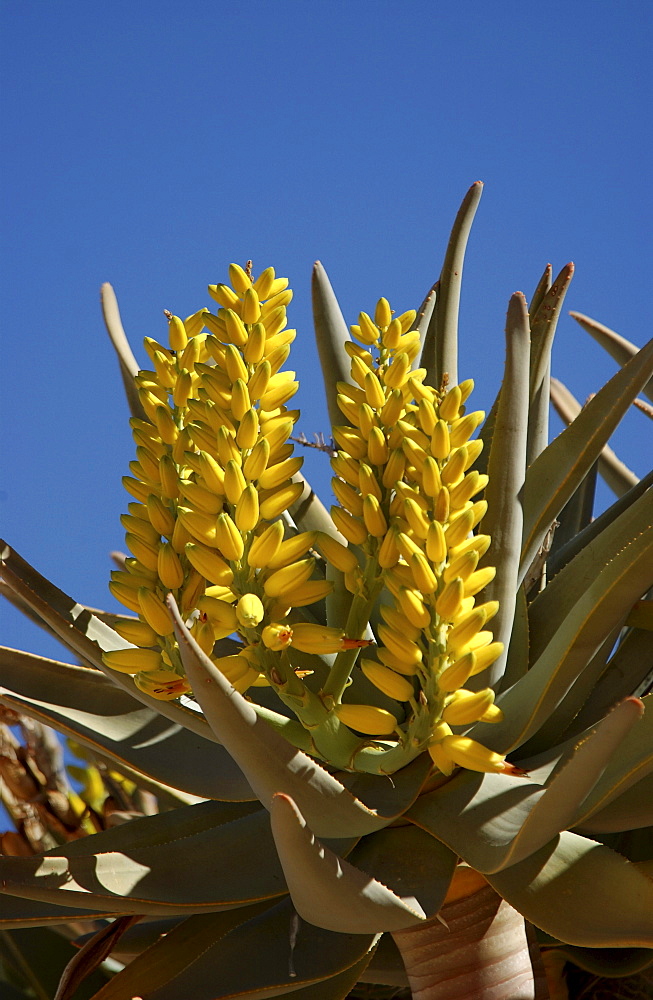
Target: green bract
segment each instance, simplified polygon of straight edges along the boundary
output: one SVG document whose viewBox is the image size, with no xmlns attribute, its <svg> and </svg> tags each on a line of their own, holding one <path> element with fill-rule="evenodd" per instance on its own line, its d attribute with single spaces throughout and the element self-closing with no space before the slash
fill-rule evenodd
<svg viewBox="0 0 653 1000">
<path fill-rule="evenodd" d="M 475 601 L 495 611 L 490 628 L 504 648 L 483 672 L 443 691 L 494 689 L 498 708 L 479 721 L 445 728 L 422 685 L 413 700 L 413 664 L 394 674 L 374 661 L 352 671 L 359 649 L 342 649 L 334 672 L 332 652 L 312 652 L 321 637 L 378 638 L 386 627 L 379 606 L 403 584 L 381 570 L 374 586 L 361 579 L 349 553 L 334 546 L 334 520 L 295 469 L 284 520 L 287 537 L 306 531 L 324 557 L 333 592 L 304 607 L 298 597 L 292 619 L 331 629 L 300 631 L 289 677 L 278 676 L 274 667 L 287 636 L 267 615 L 286 579 L 252 570 L 245 598 L 235 588 L 216 647 L 184 619 L 197 598 L 179 613 L 189 569 L 167 543 L 157 567 L 179 599 L 156 597 L 142 622 L 122 629 L 138 647 L 164 632 L 159 652 L 144 655 L 141 682 L 105 663 L 103 654 L 133 646 L 112 627 L 118 616 L 87 611 L 5 545 L 1 556 L 5 595 L 59 636 L 81 666 L 3 648 L 0 657 L 0 704 L 53 727 L 160 799 L 155 816 L 132 808 L 130 821 L 31 857 L 0 857 L 0 926 L 9 931 L 139 914 L 144 920 L 112 924 L 116 956 L 131 959 L 96 995 L 98 1000 L 298 996 L 307 1000 L 338 1000 L 359 981 L 392 985 L 408 982 L 396 941 L 412 978 L 410 931 L 438 915 L 464 869 L 483 875 L 479 906 L 501 897 L 541 933 L 545 945 L 564 945 L 589 968 L 642 969 L 653 956 L 653 888 L 649 829 L 653 824 L 653 715 L 646 692 L 652 664 L 653 473 L 638 481 L 606 446 L 611 434 L 640 391 L 651 394 L 653 340 L 640 350 L 584 315 L 575 317 L 617 359 L 621 369 L 582 409 L 549 371 L 552 340 L 573 269 L 568 265 L 553 283 L 548 267 L 529 304 L 516 292 L 507 312 L 505 375 L 495 402 L 478 433 L 485 446 L 472 465 L 488 506 L 477 530 L 492 539 L 465 572 L 492 566 Z M 465 246 L 482 187 L 475 184 L 458 212 L 441 275 L 409 327 L 419 332 L 419 348 L 397 356 L 393 373 L 360 381 L 372 402 L 406 377 L 400 368 L 425 369 L 424 387 L 456 386 L 459 297 Z M 210 502 L 190 470 L 183 483 L 193 574 L 231 573 L 261 516 L 254 492 L 231 464 L 222 520 L 224 560 L 208 552 L 209 530 L 192 505 Z M 331 421 L 346 442 L 342 383 L 352 384 L 354 346 L 323 267 L 318 262 L 312 275 L 315 328 Z M 156 410 L 123 333 L 112 289 L 104 285 L 105 320 L 118 354 L 132 414 L 139 420 Z M 344 690 L 344 702 L 397 718 L 400 735 L 354 736 L 336 714 Z M 374 492 L 378 484 L 366 465 L 361 511 L 369 536 L 383 538 L 385 520 Z M 225 314 L 205 320 L 210 331 L 227 328 L 233 345 L 244 337 L 226 285 L 211 286 Z M 593 490 L 598 469 L 619 496 L 613 506 L 592 520 Z M 246 422 L 250 397 L 235 354 L 227 352 L 238 411 Z M 189 456 L 204 476 L 220 485 L 221 467 L 196 444 Z M 243 646 L 229 636 L 235 620 L 258 658 L 254 669 L 231 659 Z M 243 283 L 248 322 L 258 323 L 258 300 L 247 292 L 248 272 L 236 269 L 231 284 Z M 269 497 L 286 482 L 269 475 L 259 490 L 272 524 L 279 515 Z M 474 769 L 464 758 L 462 736 L 493 752 Z M 549 444 L 549 396 L 569 426 Z M 412 622 L 425 612 L 414 586 L 401 598 Z M 171 348 L 185 350 L 184 324 L 171 317 Z M 268 398 L 269 409 L 284 411 L 285 390 L 279 381 Z M 409 523 L 419 536 L 422 512 L 406 493 Z M 240 437 L 248 456 L 257 440 L 255 417 Z M 165 536 L 167 510 L 155 501 L 152 515 Z M 435 731 L 451 758 L 426 751 Z M 184 374 L 174 391 L 185 406 L 191 378 Z M 373 320 L 361 313 L 359 339 L 373 336 Z M 387 331 L 391 318 L 380 301 L 374 323 Z M 413 571 L 429 587 L 429 566 L 418 558 Z M 229 670 L 251 671 L 239 694 Z M 497 774 L 483 763 L 507 757 L 510 768 Z M 454 942 L 459 902 L 447 902 Z M 343 478 L 341 491 L 355 505 L 358 490 Z M 460 608 L 454 587 L 441 604 Z M 159 352 L 157 372 L 164 378 L 168 360 Z M 413 444 L 406 447 L 407 463 L 420 460 Z M 203 364 L 218 399 L 223 390 Z M 276 552 L 273 535 L 258 547 Z M 265 675 L 272 686 L 246 686 Z M 437 551 L 440 527 L 428 544 Z"/>
</svg>

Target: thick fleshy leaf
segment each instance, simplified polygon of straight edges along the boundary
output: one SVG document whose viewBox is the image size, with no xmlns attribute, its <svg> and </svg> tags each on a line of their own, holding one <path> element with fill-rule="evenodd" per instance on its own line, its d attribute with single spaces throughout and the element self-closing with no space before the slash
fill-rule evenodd
<svg viewBox="0 0 653 1000">
<path fill-rule="evenodd" d="M 431 348 L 427 348 L 426 341 L 427 332 L 429 328 L 434 310 L 437 304 L 437 299 L 439 291 L 439 279 L 431 288 L 417 311 L 416 317 L 413 328 L 419 332 L 422 349 L 419 356 L 419 366 L 422 366 L 422 354 L 426 351 L 426 356 L 432 357 Z"/>
<path fill-rule="evenodd" d="M 491 536 L 492 542 L 481 564 L 498 568 L 496 577 L 483 592 L 482 600 L 499 600 L 499 610 L 493 621 L 492 627 L 495 639 L 504 643 L 504 654 L 477 679 L 483 687 L 492 686 L 503 674 L 512 630 L 516 598 L 523 523 L 521 496 L 525 476 L 529 397 L 528 385 L 529 371 L 529 323 L 526 300 L 520 292 L 511 297 L 506 320 L 506 357 L 504 377 L 499 399 L 488 465 L 489 482 L 484 495 L 488 503 L 488 510 L 480 529 Z"/>
<path fill-rule="evenodd" d="M 653 947 L 653 881 L 639 871 L 636 866 L 605 846 L 570 832 L 564 832 L 530 857 L 500 872 L 486 876 L 491 885 L 529 921 L 560 941 L 585 947 Z"/>
<path fill-rule="evenodd" d="M 593 812 L 591 816 L 575 824 L 574 831 L 583 834 L 594 836 L 598 834 L 615 833 L 648 827 L 653 827 L 653 773 L 643 778 L 603 808 Z M 653 764 L 649 764 L 651 770 L 653 770 Z"/>
<path fill-rule="evenodd" d="M 337 856 L 316 838 L 290 796 L 280 793 L 273 797 L 270 810 L 272 831 L 292 901 L 300 917 L 312 924 L 340 933 L 365 934 L 399 930 L 425 919 L 424 912 L 415 897 L 401 898 L 375 879 Z"/>
<path fill-rule="evenodd" d="M 0 857 L 0 878 L 4 892 L 29 899 L 115 913 L 139 913 L 165 916 L 234 908 L 285 894 L 287 890 L 275 851 L 267 813 L 262 809 L 252 812 L 252 804 L 206 802 L 137 820 L 57 848 L 39 857 Z"/>
<path fill-rule="evenodd" d="M 108 283 L 104 283 L 101 287 L 101 305 L 106 328 L 117 355 L 126 396 L 130 411 L 132 416 L 142 419 L 146 419 L 146 415 L 141 404 L 134 381 L 134 377 L 138 372 L 140 367 L 132 351 L 122 324 L 117 300 L 113 287 Z"/>
<path fill-rule="evenodd" d="M 576 966 L 597 976 L 606 977 L 620 977 L 631 976 L 648 968 L 653 962 L 653 950 L 649 949 L 625 948 L 581 948 L 573 946 L 561 946 L 557 951 L 567 960 L 573 962 Z"/>
<path fill-rule="evenodd" d="M 549 388 L 551 351 L 554 337 L 563 302 L 574 272 L 574 263 L 568 263 L 561 271 L 553 283 L 543 296 L 536 310 L 531 307 L 530 317 L 531 339 L 530 397 L 527 461 L 529 466 L 548 444 L 549 414 Z"/>
<path fill-rule="evenodd" d="M 653 486 L 653 469 L 639 481 L 639 482 L 576 535 L 572 536 L 568 542 L 561 548 L 554 548 L 547 560 L 547 575 L 550 580 L 593 539 L 599 535 L 630 506 Z"/>
<path fill-rule="evenodd" d="M 351 837 L 363 835 L 386 826 L 394 817 L 380 816 L 349 793 L 344 786 L 311 758 L 293 747 L 260 719 L 252 706 L 236 691 L 198 646 L 181 619 L 173 599 L 169 596 L 168 601 L 175 623 L 175 631 L 185 669 L 201 707 L 216 736 L 231 754 L 265 807 L 269 809 L 274 795 L 281 791 L 293 797 L 318 836 L 325 837 Z"/>
<path fill-rule="evenodd" d="M 549 262 L 545 268 L 543 273 L 530 300 L 529 307 L 529 314 L 531 321 L 535 318 L 539 308 L 552 285 L 552 267 Z"/>
<path fill-rule="evenodd" d="M 592 337 L 623 367 L 639 350 L 637 346 L 604 325 L 579 312 L 571 311 L 570 314 L 581 326 Z M 653 381 L 642 389 L 653 402 Z"/>
<path fill-rule="evenodd" d="M 408 813 L 410 819 L 445 843 L 477 870 L 485 873 L 498 871 L 517 863 L 538 850 L 558 833 L 573 825 L 588 795 L 596 784 L 614 753 L 641 715 L 641 701 L 629 699 L 616 709 L 564 759 L 546 787 L 528 779 L 499 774 L 478 775 L 472 772 L 461 772 L 439 789 L 421 797 Z"/>
<path fill-rule="evenodd" d="M 126 765 L 160 782 L 196 796 L 233 801 L 248 801 L 256 798 L 243 775 L 226 750 L 214 741 L 207 740 L 171 722 L 152 709 L 137 701 L 98 670 L 67 664 L 0 646 L 0 702 L 20 712 L 38 720 L 77 740 L 120 765 Z"/>
<path fill-rule="evenodd" d="M 351 340 L 348 328 L 322 262 L 318 261 L 314 265 L 312 277 L 312 302 L 316 342 L 320 359 L 326 394 L 327 406 L 331 425 L 338 425 L 344 421 L 336 402 L 337 391 L 336 386 L 337 381 L 350 381 L 351 360 L 344 349 L 344 343 Z"/>
<path fill-rule="evenodd" d="M 475 182 L 467 192 L 455 219 L 448 245 L 440 277 L 436 308 L 433 313 L 426 338 L 429 345 L 429 352 L 423 351 L 422 364 L 427 370 L 426 382 L 438 389 L 441 385 L 444 373 L 448 374 L 449 384 L 457 384 L 458 326 L 459 307 L 465 250 L 471 227 L 483 190 L 483 182 Z"/>
<path fill-rule="evenodd" d="M 381 938 L 367 967 L 359 978 L 359 982 L 395 986 L 408 987 L 409 983 L 404 963 L 400 953 L 391 935 L 385 934 Z"/>
<path fill-rule="evenodd" d="M 251 916 L 246 910 L 191 918 L 178 926 L 169 935 L 124 969 L 92 1000 L 130 1000 L 141 993 L 144 982 L 149 984 L 146 1000 L 177 1000 L 191 996 L 195 1000 L 224 1000 L 235 997 L 244 1000 L 261 1000 L 293 994 L 313 984 L 319 984 L 355 967 L 362 968 L 369 959 L 376 940 L 372 935 L 333 934 L 299 921 L 289 900 Z"/>
<path fill-rule="evenodd" d="M 89 978 L 98 972 L 100 966 L 109 956 L 126 930 L 141 919 L 139 915 L 120 916 L 110 923 L 100 928 L 71 958 L 64 970 L 57 988 L 54 1000 L 72 1000 L 79 995 L 78 990 L 80 986 L 87 992 L 89 985 Z"/>
<path fill-rule="evenodd" d="M 598 468 L 600 473 L 607 484 L 617 496 L 623 496 L 635 485 L 639 482 L 638 477 L 622 462 L 611 448 L 606 444 L 599 455 Z M 573 422 L 581 411 L 581 405 L 563 383 L 556 379 L 550 379 L 550 393 L 551 401 L 556 411 L 568 427 Z"/>
<path fill-rule="evenodd" d="M 19 973 L 21 981 L 29 988 L 29 996 L 38 1000 L 56 999 L 58 982 L 68 963 L 76 958 L 77 950 L 72 942 L 50 928 L 36 927 L 30 929 L 5 931 L 0 937 L 0 994 L 3 1000 L 9 1000 L 15 995 L 8 990 L 4 976 L 12 966 Z M 90 973 L 88 980 L 75 996 L 77 1000 L 86 1000 L 107 982 L 108 974 L 99 970 Z"/>
<path fill-rule="evenodd" d="M 555 564 L 559 552 L 592 522 L 594 507 L 598 469 L 598 463 L 595 463 L 558 516 L 550 550 L 547 556 L 547 578 L 552 579 L 555 575 Z"/>
<path fill-rule="evenodd" d="M 650 687 L 650 679 L 653 672 L 653 664 L 651 660 L 651 634 L 646 630 L 630 629 L 620 643 L 613 655 L 609 660 L 603 673 L 594 686 L 585 703 L 569 727 L 566 734 L 575 735 L 593 724 L 600 718 L 623 696 L 632 693 L 638 696 Z"/>
<path fill-rule="evenodd" d="M 31 928 L 35 926 L 64 924 L 68 924 L 75 921 L 98 919 L 104 917 L 112 916 L 113 912 L 101 907 L 94 911 L 74 907 L 62 906 L 37 900 L 23 899 L 15 896 L 3 895 L 0 907 L 0 930 Z"/>
<path fill-rule="evenodd" d="M 653 339 L 592 398 L 570 427 L 565 430 L 540 454 L 527 471 L 524 487 L 524 532 L 521 573 L 525 575 L 553 521 L 587 473 L 630 404 L 653 373 Z"/>
<path fill-rule="evenodd" d="M 557 734 L 550 733 L 547 741 L 539 740 L 539 732 L 559 704 L 569 696 L 569 690 L 611 631 L 623 621 L 636 600 L 653 585 L 653 531 L 636 538 L 622 549 L 607 566 L 600 570 L 582 595 L 570 608 L 546 647 L 526 675 L 498 697 L 497 701 L 504 713 L 504 718 L 496 724 L 477 723 L 470 732 L 473 737 L 491 748 L 504 753 L 529 741 L 529 756 L 534 754 L 559 741 L 564 731 L 561 727 Z"/>
<path fill-rule="evenodd" d="M 129 647 L 129 643 L 82 605 L 76 602 L 40 574 L 7 544 L 0 540 L 0 575 L 10 589 L 21 597 L 29 607 L 43 619 L 66 646 L 82 660 L 106 674 L 116 684 L 128 692 L 133 698 L 171 720 L 209 740 L 216 740 L 202 716 L 176 703 L 153 699 L 136 688 L 130 676 L 111 670 L 102 662 L 102 652 Z"/>
<path fill-rule="evenodd" d="M 402 826 L 390 827 L 361 839 L 348 857 L 349 861 L 403 898 L 415 897 L 428 918 L 434 916 L 443 904 L 458 862 L 458 857 L 442 843 L 412 824 Z"/>
</svg>

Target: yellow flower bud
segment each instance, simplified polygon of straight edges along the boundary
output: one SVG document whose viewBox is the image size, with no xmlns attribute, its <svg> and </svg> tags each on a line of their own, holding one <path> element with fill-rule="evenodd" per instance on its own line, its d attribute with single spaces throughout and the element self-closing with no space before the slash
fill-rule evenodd
<svg viewBox="0 0 653 1000">
<path fill-rule="evenodd" d="M 236 561 L 241 559 L 244 551 L 244 545 L 243 540 L 239 531 L 229 514 L 223 512 L 218 516 L 216 526 L 216 533 L 217 547 L 222 553 L 225 558 L 230 561 Z"/>
<path fill-rule="evenodd" d="M 261 622 L 265 614 L 263 604 L 258 595 L 249 593 L 242 596 L 238 601 L 236 607 L 236 614 L 239 622 L 243 627 L 254 628 Z"/>
<path fill-rule="evenodd" d="M 398 593 L 398 600 L 402 611 L 411 624 L 421 629 L 428 627 L 431 621 L 431 613 L 425 605 L 420 591 L 412 588 L 400 587 Z"/>
<path fill-rule="evenodd" d="M 290 507 L 300 498 L 304 490 L 304 482 L 294 483 L 291 482 L 277 489 L 272 496 L 268 498 L 260 504 L 260 516 L 265 520 L 273 520 Z"/>
<path fill-rule="evenodd" d="M 120 619 L 112 623 L 113 629 L 123 638 L 137 646 L 146 647 L 155 645 L 158 638 L 158 633 L 145 622 L 138 619 Z"/>
<path fill-rule="evenodd" d="M 190 686 L 187 680 L 171 670 L 165 669 L 157 670 L 139 673 L 134 678 L 135 686 L 144 693 L 158 700 L 173 700 L 191 691 Z"/>
<path fill-rule="evenodd" d="M 266 596 L 274 598 L 282 596 L 286 591 L 290 591 L 299 587 L 309 579 L 315 567 L 315 559 L 309 557 L 275 571 L 264 581 L 264 589 Z"/>
<path fill-rule="evenodd" d="M 450 735 L 444 738 L 441 745 L 444 752 L 458 765 L 475 771 L 500 773 L 505 770 L 505 758 L 500 755 L 489 750 L 477 742 L 467 737 Z"/>
<path fill-rule="evenodd" d="M 457 419 L 459 410 L 461 404 L 462 394 L 459 386 L 453 386 L 444 397 L 439 406 L 439 411 L 440 417 L 450 423 Z"/>
<path fill-rule="evenodd" d="M 132 648 L 109 651 L 102 654 L 102 659 L 105 665 L 118 672 L 133 674 L 143 671 L 158 670 L 163 664 L 161 653 L 157 650 L 136 648 Z"/>
<path fill-rule="evenodd" d="M 363 659 L 361 663 L 361 670 L 370 682 L 388 697 L 401 702 L 406 702 L 413 698 L 414 692 L 413 684 L 403 676 L 374 661 Z"/>
<path fill-rule="evenodd" d="M 158 552 L 158 564 L 157 568 L 159 578 L 164 587 L 171 590 L 175 590 L 181 586 L 184 580 L 184 572 L 178 555 L 172 546 L 168 542 L 160 544 Z"/>
<path fill-rule="evenodd" d="M 284 529 L 282 521 L 275 521 L 258 536 L 251 543 L 247 557 L 247 564 L 254 568 L 263 568 L 269 565 L 270 560 L 276 555 L 283 540 Z"/>
<path fill-rule="evenodd" d="M 350 572 L 354 570 L 358 567 L 358 561 L 354 552 L 339 542 L 331 536 L 323 532 L 318 532 L 316 538 L 316 544 L 318 549 L 330 564 L 342 572 Z"/>
<path fill-rule="evenodd" d="M 176 352 L 183 351 L 188 341 L 186 330 L 183 322 L 179 316 L 169 315 L 169 341 L 171 350 Z"/>
<path fill-rule="evenodd" d="M 381 509 L 378 499 L 373 494 L 367 494 L 363 500 L 363 515 L 365 526 L 372 536 L 377 537 L 384 537 L 388 529 L 386 518 Z"/>
<path fill-rule="evenodd" d="M 279 623 L 272 623 L 264 628 L 261 635 L 264 645 L 271 650 L 278 651 L 285 649 L 290 645 L 293 635 L 293 630 L 290 625 Z"/>
<path fill-rule="evenodd" d="M 398 725 L 396 717 L 385 710 L 373 706 L 349 704 L 336 705 L 335 712 L 342 723 L 359 732 L 369 735 L 389 735 L 393 733 Z"/>
</svg>

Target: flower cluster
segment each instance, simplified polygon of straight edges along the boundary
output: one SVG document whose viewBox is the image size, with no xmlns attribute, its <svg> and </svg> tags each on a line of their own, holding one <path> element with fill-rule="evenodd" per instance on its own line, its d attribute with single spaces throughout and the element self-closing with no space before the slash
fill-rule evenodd
<svg viewBox="0 0 653 1000">
<path fill-rule="evenodd" d="M 485 415 L 464 410 L 473 382 L 436 389 L 424 384 L 426 370 L 413 367 L 421 348 L 413 311 L 394 317 L 387 300 L 379 300 L 373 317 L 362 312 L 345 347 L 351 358 L 351 382 L 338 382 L 338 405 L 348 423 L 332 428 L 339 449 L 333 458 L 333 531 L 298 531 L 289 511 L 305 489 L 290 439 L 299 411 L 286 408 L 299 387 L 294 372 L 283 370 L 296 331 L 286 329 L 287 281 L 268 268 L 253 280 L 250 270 L 231 264 L 229 284 L 208 286 L 218 311 L 201 310 L 184 320 L 169 314 L 169 348 L 147 337 L 144 343 L 153 367 L 135 378 L 145 418 L 131 420 L 137 455 L 123 484 L 133 498 L 122 518 L 130 556 L 109 583 L 113 595 L 138 617 L 119 620 L 115 629 L 133 646 L 104 654 L 107 666 L 133 675 L 138 689 L 160 699 L 175 699 L 189 690 L 164 597 L 171 591 L 198 644 L 239 692 L 271 683 L 311 731 L 318 754 L 318 729 L 324 722 L 331 734 L 335 726 L 417 752 L 427 748 L 439 770 L 449 775 L 456 764 L 478 770 L 504 770 L 505 760 L 460 733 L 460 727 L 501 718 L 492 689 L 468 690 L 465 683 L 492 663 L 503 650 L 485 627 L 497 610 L 496 602 L 476 603 L 475 598 L 494 577 L 494 568 L 478 566 L 490 543 L 489 536 L 473 532 L 485 514 L 486 502 L 476 499 L 488 479 L 472 469 L 483 442 L 470 439 Z M 325 577 L 325 563 L 340 573 L 351 598 L 345 629 L 326 627 L 288 613 L 323 600 L 335 585 Z M 375 645 L 360 661 L 360 670 L 380 692 L 405 707 L 405 718 L 377 706 L 343 701 L 360 649 Z M 303 684 L 307 671 L 298 669 L 291 652 L 337 656 L 319 694 Z M 368 623 L 376 608 L 381 619 L 371 640 Z M 219 642 L 232 635 L 240 640 L 227 654 Z"/>
<path fill-rule="evenodd" d="M 386 299 L 379 300 L 373 317 L 363 312 L 351 332 L 355 340 L 345 345 L 351 359 L 351 383 L 338 383 L 338 406 L 349 423 L 332 429 L 339 450 L 333 460 L 333 490 L 339 505 L 332 508 L 332 519 L 344 537 L 364 552 L 366 570 L 342 564 L 348 589 L 370 600 L 385 588 L 377 634 L 380 642 L 376 659 L 363 658 L 360 666 L 367 679 L 390 698 L 409 704 L 413 719 L 426 716 L 429 752 L 440 770 L 449 775 L 456 764 L 479 770 L 504 770 L 504 759 L 466 737 L 454 734 L 452 727 L 464 727 L 479 720 L 490 722 L 501 718 L 492 689 L 466 690 L 465 683 L 496 660 L 504 648 L 485 627 L 498 609 L 497 602 L 475 603 L 475 598 L 496 575 L 493 567 L 477 568 L 489 546 L 490 536 L 472 533 L 485 514 L 486 502 L 474 499 L 487 485 L 487 476 L 470 470 L 482 450 L 482 441 L 470 438 L 485 417 L 482 411 L 466 413 L 464 404 L 473 387 L 472 380 L 438 390 L 424 384 L 426 369 L 413 367 L 421 349 L 419 334 L 412 330 L 415 312 L 394 316 Z M 341 720 L 361 732 L 377 735 L 401 734 L 397 718 L 382 708 L 344 703 L 335 708 Z"/>
<path fill-rule="evenodd" d="M 139 617 L 118 622 L 115 629 L 136 647 L 105 654 L 109 667 L 131 673 L 139 689 L 157 698 L 172 699 L 189 691 L 164 599 L 172 591 L 185 617 L 193 620 L 192 633 L 203 651 L 213 657 L 216 641 L 237 633 L 244 643 L 238 653 L 213 659 L 237 690 L 244 693 L 251 684 L 265 684 L 266 658 L 259 633 L 272 622 L 285 618 L 291 608 L 309 605 L 327 596 L 333 584 L 315 576 L 316 560 L 307 554 L 315 542 L 316 532 L 287 532 L 283 515 L 302 494 L 303 483 L 292 480 L 303 464 L 288 441 L 300 412 L 286 408 L 298 388 L 294 372 L 282 370 L 296 332 L 286 328 L 286 307 L 292 296 L 285 280 L 268 267 L 254 282 L 249 272 L 234 264 L 230 266 L 231 285 L 209 285 L 209 292 L 220 307 L 215 314 L 203 309 L 184 320 L 169 314 L 169 348 L 149 338 L 144 341 L 154 369 L 137 375 L 138 393 L 146 418 L 131 421 L 137 456 L 123 482 L 134 499 L 122 519 L 130 555 L 124 569 L 112 573 L 111 593 Z"/>
</svg>

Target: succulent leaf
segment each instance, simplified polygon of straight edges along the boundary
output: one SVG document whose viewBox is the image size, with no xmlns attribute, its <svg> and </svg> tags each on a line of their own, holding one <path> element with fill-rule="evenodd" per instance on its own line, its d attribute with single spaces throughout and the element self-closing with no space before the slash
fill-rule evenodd
<svg viewBox="0 0 653 1000">
<path fill-rule="evenodd" d="M 341 423 L 342 417 L 336 401 L 337 392 L 336 383 L 340 381 L 347 381 L 349 377 L 350 359 L 343 347 L 351 338 L 335 294 L 323 265 L 319 261 L 314 264 L 312 279 L 312 292 L 313 314 L 317 346 L 323 374 L 329 418 L 332 425 Z"/>
<path fill-rule="evenodd" d="M 146 417 L 134 380 L 139 371 L 140 367 L 132 351 L 122 324 L 117 300 L 113 287 L 108 283 L 104 283 L 101 288 L 101 306 L 106 328 L 118 358 L 122 380 L 131 416 L 142 419 Z"/>
<path fill-rule="evenodd" d="M 343 933 L 360 934 L 399 930 L 426 918 L 424 912 L 414 897 L 399 897 L 384 885 L 340 858 L 317 840 L 290 796 L 278 792 L 272 799 L 270 811 L 272 831 L 292 900 L 300 917 L 317 926 Z"/>
<path fill-rule="evenodd" d="M 653 373 L 653 341 L 649 341 L 590 401 L 570 427 L 561 433 L 538 457 L 527 471 L 524 487 L 524 538 L 522 548 L 521 577 L 525 574 L 554 519 L 585 476 L 627 408 Z"/>
<path fill-rule="evenodd" d="M 622 367 L 640 350 L 637 346 L 601 323 L 581 313 L 574 311 L 569 311 L 571 315 L 589 335 L 593 337 Z M 649 382 L 642 390 L 653 403 L 653 382 Z"/>
</svg>

